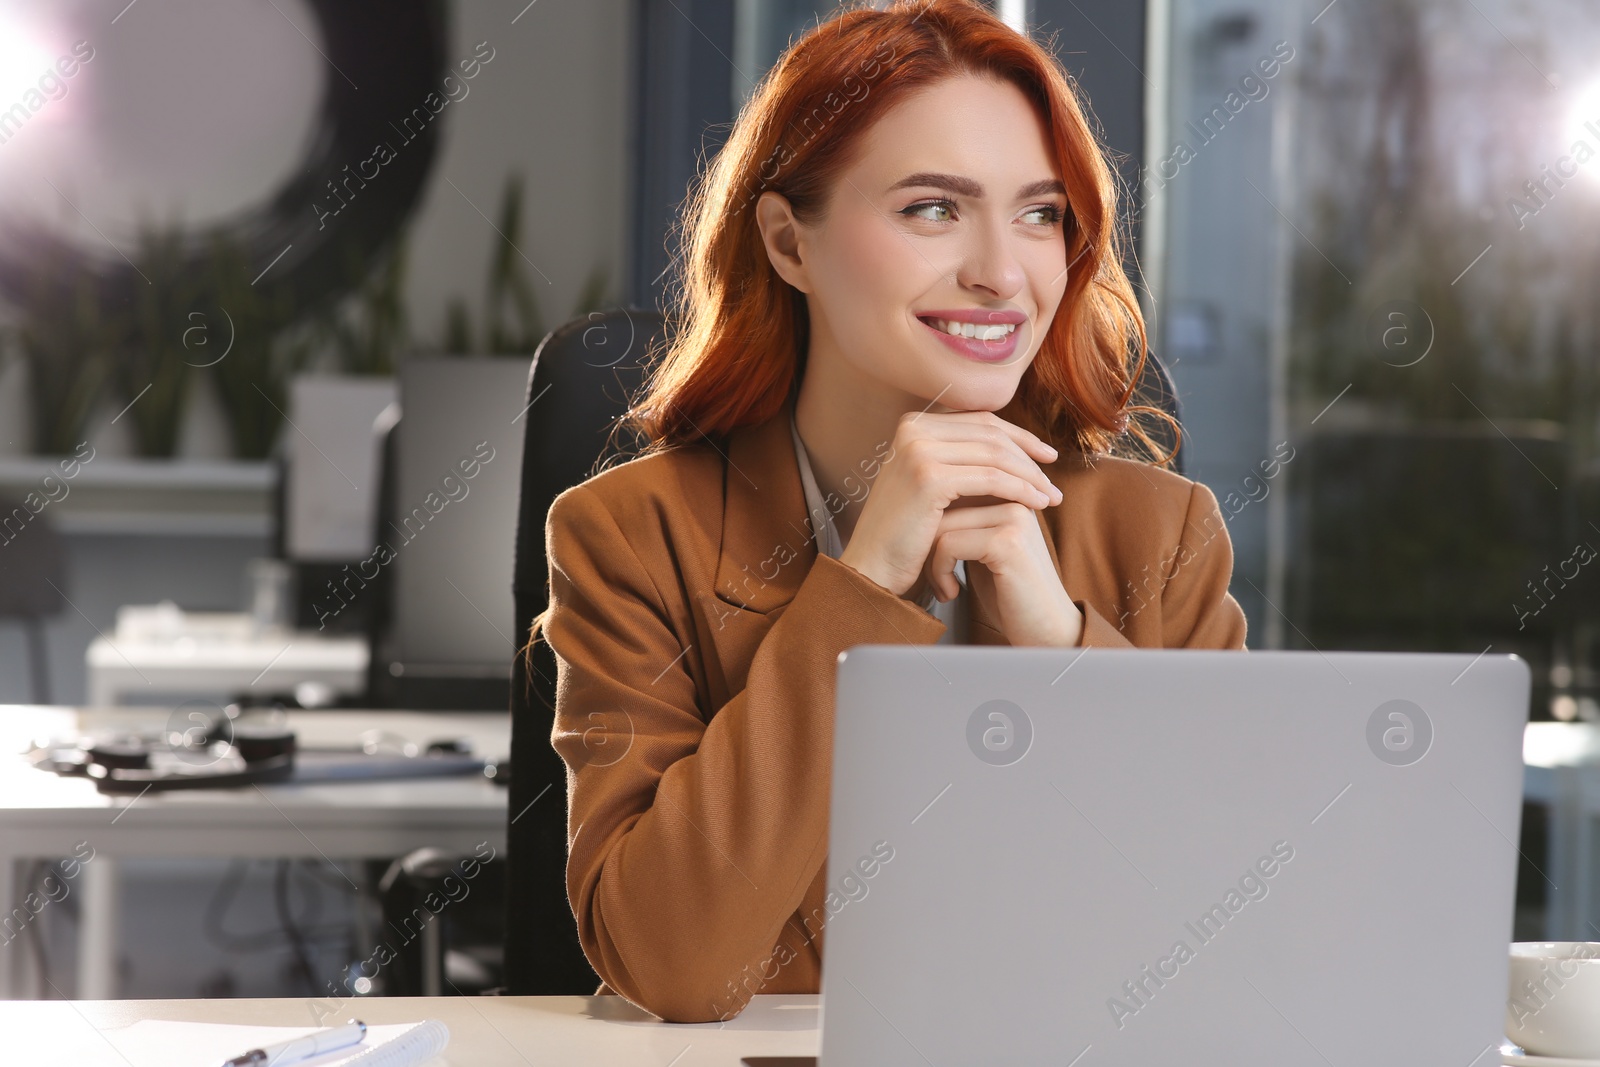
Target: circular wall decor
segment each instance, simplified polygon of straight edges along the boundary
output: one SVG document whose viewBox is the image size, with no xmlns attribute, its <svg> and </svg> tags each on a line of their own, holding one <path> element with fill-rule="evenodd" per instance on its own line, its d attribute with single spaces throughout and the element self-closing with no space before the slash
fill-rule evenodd
<svg viewBox="0 0 1600 1067">
<path fill-rule="evenodd" d="M 240 261 L 263 301 L 291 319 L 325 306 L 354 287 L 394 240 L 418 201 L 438 151 L 448 16 L 444 0 L 304 0 L 321 33 L 316 46 L 330 67 L 317 117 L 303 157 L 268 198 L 217 222 L 178 235 L 164 249 L 164 266 L 204 303 L 214 303 L 212 275 L 220 247 Z M 151 283 L 140 268 L 112 250 L 87 249 L 62 238 L 34 219 L 0 218 L 0 298 L 24 309 L 44 304 L 65 307 L 87 292 L 106 313 L 134 307 Z M 186 308 L 177 309 L 174 339 L 184 330 Z"/>
</svg>

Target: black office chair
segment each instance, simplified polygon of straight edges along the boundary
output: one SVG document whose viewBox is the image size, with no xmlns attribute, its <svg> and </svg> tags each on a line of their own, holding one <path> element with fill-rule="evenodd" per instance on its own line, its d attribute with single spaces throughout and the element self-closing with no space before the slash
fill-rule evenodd
<svg viewBox="0 0 1600 1067">
<path fill-rule="evenodd" d="M 517 641 L 524 642 L 534 617 L 548 606 L 545 518 L 552 501 L 564 490 L 587 479 L 608 459 L 641 443 L 612 430 L 641 383 L 648 354 L 667 338 L 664 320 L 659 313 L 622 308 L 570 321 L 546 337 L 535 353 L 529 385 L 513 584 Z M 507 990 L 514 995 L 592 994 L 600 982 L 582 952 L 566 891 L 566 770 L 551 743 L 555 694 L 555 662 L 548 644 L 535 644 L 529 665 L 520 654 L 514 658 L 511 687 L 511 781 L 509 803 Z"/>
<path fill-rule="evenodd" d="M 659 313 L 623 308 L 570 321 L 548 336 L 535 353 L 525 400 L 528 404 L 513 583 L 517 642 L 524 642 L 532 621 L 548 604 L 545 522 L 550 504 L 562 491 L 587 479 L 616 456 L 630 454 L 643 443 L 622 432 L 612 433 L 641 384 L 647 359 L 667 340 L 668 327 Z M 547 642 L 536 643 L 529 664 L 516 655 L 512 671 L 510 824 L 508 830 L 508 942 L 505 955 L 507 992 L 513 995 L 591 995 L 600 982 L 582 952 L 566 891 L 566 769 L 551 743 L 555 695 L 555 662 Z M 1166 372 L 1152 352 L 1140 381 L 1139 395 L 1178 417 L 1176 393 Z M 1152 434 L 1165 449 L 1172 446 L 1171 428 L 1158 426 Z"/>
<path fill-rule="evenodd" d="M 4 524 L 0 547 L 0 619 L 18 622 L 23 627 L 28 646 L 32 697 L 39 704 L 50 703 L 49 671 L 45 640 L 44 621 L 65 609 L 65 556 L 61 538 L 46 512 L 34 513 L 19 501 L 0 498 L 0 523 Z"/>
<path fill-rule="evenodd" d="M 395 954 L 382 973 L 381 989 L 384 996 L 482 995 L 495 986 L 502 976 L 505 897 L 505 864 L 499 860 L 478 862 L 473 855 L 423 847 L 393 861 L 377 882 L 386 941 Z"/>
<path fill-rule="evenodd" d="M 1176 389 L 1166 367 L 1160 360 L 1154 350 L 1150 350 L 1135 390 L 1132 403 L 1156 406 L 1181 425 L 1181 409 Z M 1146 431 L 1162 452 L 1174 451 L 1171 469 L 1180 474 L 1184 473 L 1186 444 L 1169 424 L 1151 418 L 1145 424 Z"/>
</svg>

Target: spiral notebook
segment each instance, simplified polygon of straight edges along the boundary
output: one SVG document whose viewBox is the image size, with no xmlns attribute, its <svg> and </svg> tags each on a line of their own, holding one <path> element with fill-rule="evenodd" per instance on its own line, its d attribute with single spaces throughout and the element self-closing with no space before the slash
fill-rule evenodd
<svg viewBox="0 0 1600 1067">
<path fill-rule="evenodd" d="M 70 1063 L 75 1067 L 213 1067 L 248 1050 L 312 1033 L 325 1027 L 289 1027 L 199 1023 L 145 1019 L 123 1028 L 71 1035 L 51 1035 L 46 1059 L 23 1058 L 20 1063 Z M 433 1067 L 448 1043 L 449 1033 L 445 1024 L 434 1019 L 416 1023 L 369 1025 L 366 1039 L 361 1044 L 295 1063 L 294 1067 Z"/>
</svg>

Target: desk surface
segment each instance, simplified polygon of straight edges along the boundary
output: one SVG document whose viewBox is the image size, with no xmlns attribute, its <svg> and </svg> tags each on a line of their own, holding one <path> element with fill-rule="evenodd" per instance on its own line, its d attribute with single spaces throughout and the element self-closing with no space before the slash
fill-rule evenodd
<svg viewBox="0 0 1600 1067">
<path fill-rule="evenodd" d="M 380 998 L 347 1002 L 340 1009 L 373 1025 L 437 1019 L 448 1025 L 452 1036 L 445 1054 L 429 1062 L 428 1067 L 528 1067 L 533 1064 L 581 1064 L 585 1067 L 738 1067 L 742 1056 L 815 1056 L 818 1051 L 819 997 L 758 995 L 740 1016 L 721 1024 L 666 1024 L 617 997 L 508 997 Z M 116 1030 L 146 1018 L 192 1022 L 310 1027 L 320 1023 L 307 999 L 229 1000 L 0 1002 L 0 1032 L 6 1035 L 5 1063 L 24 1067 L 63 1064 L 84 1067 L 130 1067 L 130 1063 L 116 1048 Z M 164 1058 L 159 1067 L 189 1067 L 189 1062 L 175 1055 Z M 158 1067 L 134 1061 L 131 1067 Z"/>
<path fill-rule="evenodd" d="M 262 785 L 111 796 L 99 793 L 92 781 L 35 769 L 23 754 L 32 743 L 87 732 L 182 728 L 189 724 L 165 708 L 94 709 L 0 705 L 0 915 L 11 913 L 26 891 L 17 872 L 21 858 L 93 857 L 82 869 L 84 906 L 80 927 L 80 991 L 87 996 L 110 996 L 115 989 L 116 860 L 125 857 L 306 857 L 336 861 L 400 856 L 425 845 L 480 857 L 505 848 L 508 792 L 479 775 L 405 780 Z M 509 751 L 509 716 L 505 713 L 289 712 L 288 721 L 303 746 L 350 745 L 373 728 L 421 746 L 438 739 L 466 739 L 476 754 L 499 759 Z M 29 986 L 19 969 L 27 956 L 0 953 L 0 995 Z M 0 1064 L 13 1063 L 0 1044 Z M 560 791 L 553 791 L 548 803 L 560 803 Z"/>
<path fill-rule="evenodd" d="M 68 855 L 77 836 L 91 835 L 96 849 L 127 855 L 340 855 L 399 854 L 443 830 L 503 842 L 507 792 L 480 776 L 392 781 L 281 784 L 235 789 L 180 790 L 137 797 L 102 795 L 88 779 L 59 776 L 30 767 L 21 753 L 36 739 L 102 729 L 136 730 L 165 724 L 172 713 L 163 708 L 80 709 L 0 705 L 0 851 L 20 855 Z M 509 750 L 509 715 L 497 713 L 427 713 L 380 711 L 289 712 L 289 724 L 303 745 L 349 744 L 366 730 L 379 729 L 419 744 L 446 738 L 466 738 L 480 756 L 503 758 Z M 406 840 L 388 841 L 384 831 L 391 830 Z"/>
</svg>

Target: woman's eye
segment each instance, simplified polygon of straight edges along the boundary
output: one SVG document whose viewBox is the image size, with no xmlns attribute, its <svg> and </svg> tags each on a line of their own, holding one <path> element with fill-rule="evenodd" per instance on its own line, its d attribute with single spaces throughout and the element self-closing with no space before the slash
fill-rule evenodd
<svg viewBox="0 0 1600 1067">
<path fill-rule="evenodd" d="M 922 218 L 928 221 L 947 222 L 954 206 L 951 201 L 933 201 L 909 206 L 900 213 L 905 216 Z M 1031 208 L 1024 216 L 1043 216 L 1038 225 L 1053 226 L 1065 219 L 1065 210 L 1053 205 Z M 946 217 L 935 217 L 919 213 L 926 211 L 942 211 L 946 213 Z"/>
<path fill-rule="evenodd" d="M 929 221 L 948 221 L 948 219 L 936 219 L 921 215 L 916 215 L 915 213 L 928 210 L 942 210 L 948 212 L 953 209 L 953 205 L 948 201 L 932 201 L 913 205 L 901 211 L 903 215 L 925 218 Z"/>
</svg>

